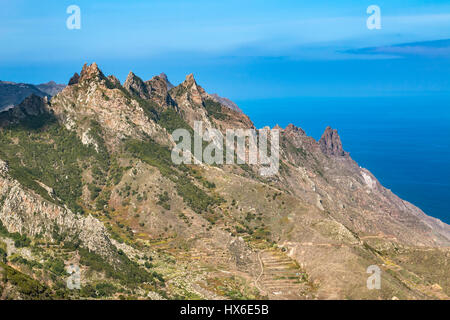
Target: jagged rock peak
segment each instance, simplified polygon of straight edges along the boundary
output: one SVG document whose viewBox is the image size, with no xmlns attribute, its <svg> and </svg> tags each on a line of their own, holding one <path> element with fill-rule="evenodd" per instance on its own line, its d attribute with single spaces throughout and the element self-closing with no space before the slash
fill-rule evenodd
<svg viewBox="0 0 450 320">
<path fill-rule="evenodd" d="M 84 65 L 80 74 L 80 78 L 79 81 L 81 81 L 91 79 L 104 79 L 105 77 L 101 70 L 100 70 L 98 66 L 95 62 L 88 66 L 87 64 Z"/>
<path fill-rule="evenodd" d="M 188 88 L 188 87 L 192 87 L 193 86 L 197 87 L 197 83 L 195 79 L 193 74 L 192 73 L 188 75 L 187 75 L 184 82 L 183 83 L 184 86 Z"/>
<path fill-rule="evenodd" d="M 167 86 L 167 90 L 169 90 L 175 87 L 169 80 L 166 74 L 165 73 L 161 73 L 158 77 L 165 81 L 165 82 Z"/>
<path fill-rule="evenodd" d="M 340 137 L 336 129 L 332 129 L 332 128 L 328 126 L 319 141 L 319 144 L 321 149 L 324 154 L 336 156 L 344 156 L 348 155 L 348 153 L 344 151 Z"/>
<path fill-rule="evenodd" d="M 290 133 L 295 133 L 304 136 L 306 135 L 305 131 L 301 128 L 299 127 L 297 127 L 291 123 L 284 129 L 284 131 Z"/>
<path fill-rule="evenodd" d="M 7 162 L 4 161 L 0 159 L 0 175 L 6 175 L 8 173 L 9 169 Z"/>
<path fill-rule="evenodd" d="M 131 85 L 135 83 L 144 84 L 144 82 L 141 78 L 136 75 L 131 71 L 130 71 L 124 83 L 124 87 L 126 85 Z"/>
<path fill-rule="evenodd" d="M 34 116 L 39 115 L 47 111 L 47 97 L 43 98 L 33 94 L 26 98 L 25 98 L 23 102 L 18 105 L 19 108 L 27 115 L 29 115 Z"/>
<path fill-rule="evenodd" d="M 74 74 L 71 78 L 68 83 L 69 87 L 71 85 L 77 84 L 79 81 L 80 77 L 78 73 L 74 73 Z"/>
<path fill-rule="evenodd" d="M 143 80 L 130 71 L 124 84 L 124 88 L 132 94 L 136 95 L 144 99 L 148 99 L 150 97 L 147 86 L 146 85 Z"/>
<path fill-rule="evenodd" d="M 121 85 L 120 80 L 113 75 L 109 75 L 107 78 L 115 87 L 119 87 Z"/>
<path fill-rule="evenodd" d="M 186 76 L 186 81 L 194 81 L 195 82 L 194 76 L 193 73 L 191 73 Z"/>
<path fill-rule="evenodd" d="M 210 96 L 218 102 L 227 107 L 237 112 L 242 113 L 243 113 L 241 109 L 239 108 L 237 104 L 230 100 L 230 99 L 222 97 L 215 93 L 210 95 Z"/>
</svg>

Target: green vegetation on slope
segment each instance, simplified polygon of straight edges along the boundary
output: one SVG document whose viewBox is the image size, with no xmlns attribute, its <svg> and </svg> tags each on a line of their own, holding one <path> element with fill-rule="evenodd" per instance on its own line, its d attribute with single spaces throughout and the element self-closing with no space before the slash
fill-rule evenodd
<svg viewBox="0 0 450 320">
<path fill-rule="evenodd" d="M 223 108 L 221 104 L 217 102 L 210 99 L 206 99 L 204 102 L 204 106 L 208 113 L 208 115 L 209 115 L 219 120 L 225 120 L 229 117 L 227 115 L 222 112 L 222 108 Z"/>
<path fill-rule="evenodd" d="M 203 212 L 207 210 L 212 206 L 221 202 L 221 199 L 211 196 L 194 184 L 189 174 L 190 169 L 183 165 L 178 166 L 175 168 L 172 164 L 170 150 L 152 141 L 143 142 L 134 140 L 127 143 L 126 150 L 147 163 L 158 168 L 162 175 L 166 177 L 175 183 L 175 187 L 178 193 L 191 208 L 197 212 Z"/>
<path fill-rule="evenodd" d="M 38 117 L 30 117 L 27 122 L 9 126 L 0 129 L 0 158 L 7 161 L 10 169 L 11 175 L 26 187 L 33 190 L 49 201 L 61 204 L 66 204 L 73 212 L 84 212 L 78 201 L 82 194 L 82 164 L 86 167 L 90 166 L 94 182 L 92 189 L 104 186 L 107 182 L 108 172 L 112 162 L 102 137 L 102 132 L 98 123 L 91 121 L 89 135 L 95 140 L 98 152 L 91 146 L 83 145 L 77 135 L 58 124 L 56 120 L 48 115 Z M 120 179 L 121 172 L 114 162 L 114 181 Z M 53 189 L 53 193 L 48 192 L 41 183 Z"/>
</svg>

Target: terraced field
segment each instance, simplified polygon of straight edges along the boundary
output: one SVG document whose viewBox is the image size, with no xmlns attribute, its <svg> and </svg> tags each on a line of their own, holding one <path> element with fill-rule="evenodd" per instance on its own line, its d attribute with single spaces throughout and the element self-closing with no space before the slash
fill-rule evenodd
<svg viewBox="0 0 450 320">
<path fill-rule="evenodd" d="M 300 299 L 307 298 L 307 292 L 311 292 L 311 285 L 308 279 L 308 275 L 300 267 L 297 263 L 280 250 L 274 249 L 267 249 L 260 252 L 259 256 L 262 268 L 262 272 L 255 283 L 272 299 Z"/>
</svg>

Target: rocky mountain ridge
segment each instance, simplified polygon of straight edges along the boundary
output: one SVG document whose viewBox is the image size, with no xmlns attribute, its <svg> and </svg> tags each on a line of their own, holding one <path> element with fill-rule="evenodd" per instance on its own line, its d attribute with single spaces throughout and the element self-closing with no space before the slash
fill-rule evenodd
<svg viewBox="0 0 450 320">
<path fill-rule="evenodd" d="M 6 81 L 0 81 L 0 111 L 10 108 L 22 102 L 24 99 L 33 94 L 37 96 L 44 97 L 50 97 L 62 90 L 66 86 L 57 84 L 53 81 L 43 84 L 35 85 L 22 83 L 18 83 Z"/>
<path fill-rule="evenodd" d="M 307 136 L 302 129 L 292 125 L 280 130 L 280 170 L 277 175 L 265 178 L 258 175 L 258 168 L 247 165 L 206 166 L 174 165 L 169 157 L 173 142 L 171 134 L 177 127 L 192 130 L 194 121 L 202 121 L 205 127 L 224 131 L 229 128 L 255 128 L 249 117 L 206 92 L 190 74 L 184 82 L 173 88 L 165 75 L 156 76 L 146 82 L 131 72 L 122 86 L 115 76 L 105 76 L 95 63 L 86 66 L 69 81 L 69 85 L 49 100 L 33 96 L 0 117 L 0 254 L 5 251 L 5 260 L 0 267 L 11 272 L 21 272 L 23 281 L 47 288 L 32 293 L 39 298 L 169 298 L 336 299 L 446 299 L 450 296 L 449 269 L 450 226 L 424 214 L 421 210 L 402 200 L 383 187 L 369 171 L 360 167 L 344 149 L 337 131 L 328 127 L 319 141 Z M 66 275 L 47 261 L 53 260 L 68 264 L 75 261 L 81 265 L 82 289 L 75 292 L 62 287 Z M 4 297 L 29 298 L 32 294 L 8 275 L 0 293 Z M 369 291 L 366 286 L 367 267 L 376 264 L 383 270 L 383 289 Z M 42 284 L 32 283 L 32 278 L 42 279 Z"/>
</svg>

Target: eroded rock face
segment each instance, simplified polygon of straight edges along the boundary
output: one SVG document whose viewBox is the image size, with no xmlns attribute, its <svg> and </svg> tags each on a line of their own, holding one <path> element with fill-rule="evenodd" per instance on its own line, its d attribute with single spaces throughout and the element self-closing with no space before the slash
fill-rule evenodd
<svg viewBox="0 0 450 320">
<path fill-rule="evenodd" d="M 169 81 L 166 75 L 163 72 L 161 75 L 153 77 L 151 80 L 145 82 L 149 89 L 151 99 L 155 102 L 162 107 L 172 107 L 176 105 L 176 104 L 170 95 L 168 91 L 174 87 Z"/>
<path fill-rule="evenodd" d="M 109 75 L 107 78 L 114 87 L 120 87 L 121 85 L 120 81 L 113 75 Z"/>
<path fill-rule="evenodd" d="M 7 109 L 20 103 L 27 97 L 33 94 L 42 97 L 49 95 L 47 93 L 39 89 L 38 86 L 22 83 L 17 83 L 6 81 L 0 81 L 0 111 Z"/>
<path fill-rule="evenodd" d="M 93 120 L 99 123 L 105 135 L 105 141 L 112 149 L 120 145 L 122 140 L 128 138 L 141 138 L 148 135 L 162 144 L 170 145 L 171 141 L 167 133 L 157 124 L 149 118 L 144 107 L 136 99 L 132 99 L 124 94 L 119 81 L 115 78 L 106 78 L 95 63 L 89 66 L 84 66 L 78 83 L 67 87 L 51 100 L 51 109 L 59 120 L 67 129 L 76 131 L 81 139 Z M 130 75 L 126 86 L 138 90 L 143 83 L 135 75 Z M 141 91 L 145 97 L 145 91 Z"/>
<path fill-rule="evenodd" d="M 148 99 L 150 98 L 150 94 L 146 85 L 142 80 L 142 79 L 138 77 L 132 72 L 131 71 L 128 75 L 126 80 L 124 84 L 124 88 L 132 94 L 136 95 L 141 98 L 144 99 Z"/>
<path fill-rule="evenodd" d="M 85 64 L 83 67 L 81 72 L 79 81 L 84 81 L 94 79 L 100 80 L 105 79 L 105 77 L 101 70 L 100 70 L 98 66 L 95 62 L 90 65 Z"/>
<path fill-rule="evenodd" d="M 63 241 L 74 242 L 79 242 L 84 247 L 105 257 L 109 257 L 113 249 L 112 245 L 105 228 L 101 222 L 91 216 L 79 216 L 67 209 L 49 202 L 32 192 L 25 189 L 15 180 L 10 177 L 8 173 L 8 166 L 4 161 L 0 160 L 0 220 L 9 232 L 13 233 L 16 232 L 32 237 L 41 236 L 52 241 L 55 234 L 63 238 Z"/>
<path fill-rule="evenodd" d="M 322 151 L 324 153 L 328 155 L 335 156 L 344 156 L 349 155 L 343 149 L 342 143 L 340 138 L 336 129 L 332 129 L 331 127 L 327 127 L 320 140 L 319 139 L 319 144 Z"/>
</svg>

